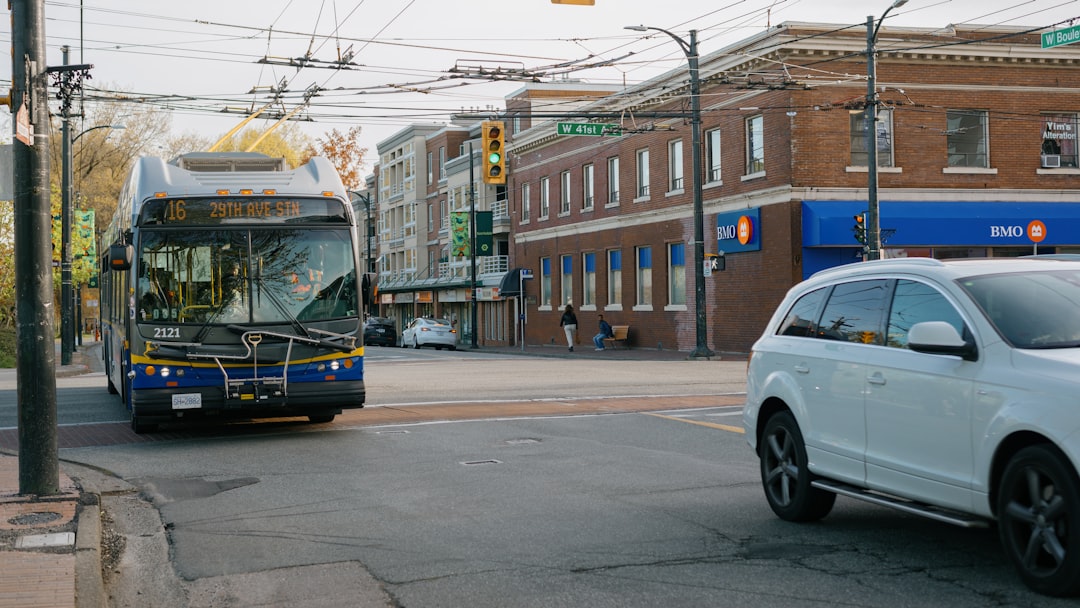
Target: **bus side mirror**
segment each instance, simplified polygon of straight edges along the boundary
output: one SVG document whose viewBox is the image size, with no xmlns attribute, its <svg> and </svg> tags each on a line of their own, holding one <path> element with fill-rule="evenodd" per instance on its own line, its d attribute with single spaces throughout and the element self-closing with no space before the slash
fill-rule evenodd
<svg viewBox="0 0 1080 608">
<path fill-rule="evenodd" d="M 361 283 L 362 298 L 364 308 L 367 309 L 375 305 L 378 297 L 377 274 L 373 273 L 363 273 Z"/>
<path fill-rule="evenodd" d="M 131 268 L 133 261 L 134 249 L 132 244 L 114 244 L 109 247 L 108 265 L 110 270 L 117 271 L 127 270 Z"/>
</svg>

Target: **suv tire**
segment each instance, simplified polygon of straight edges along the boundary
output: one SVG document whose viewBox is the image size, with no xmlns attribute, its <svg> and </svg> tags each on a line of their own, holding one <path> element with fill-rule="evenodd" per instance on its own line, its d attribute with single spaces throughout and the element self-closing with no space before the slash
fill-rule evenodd
<svg viewBox="0 0 1080 608">
<path fill-rule="evenodd" d="M 1071 596 L 1080 593 L 1080 520 L 1080 490 L 1076 473 L 1058 449 L 1048 445 L 1034 445 L 1019 451 L 1006 465 L 997 499 L 998 527 L 1003 548 L 1024 582 L 1035 591 L 1051 596 Z"/>
<path fill-rule="evenodd" d="M 811 487 L 813 477 L 807 466 L 808 460 L 802 435 L 797 423 L 790 412 L 782 411 L 771 416 L 765 426 L 760 445 L 760 465 L 762 482 L 769 505 L 777 516 L 788 521 L 804 522 L 820 520 L 830 512 L 835 502 L 836 494 Z"/>
</svg>

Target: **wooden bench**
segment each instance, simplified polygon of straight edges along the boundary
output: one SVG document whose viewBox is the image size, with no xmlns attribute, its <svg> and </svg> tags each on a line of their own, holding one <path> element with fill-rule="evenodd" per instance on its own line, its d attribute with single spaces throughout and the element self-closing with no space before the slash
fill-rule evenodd
<svg viewBox="0 0 1080 608">
<path fill-rule="evenodd" d="M 630 326 L 628 325 L 612 325 L 613 337 L 609 337 L 603 338 L 603 343 L 605 344 L 605 348 L 609 346 L 614 349 L 620 341 L 624 347 L 628 349 L 628 337 Z"/>
</svg>

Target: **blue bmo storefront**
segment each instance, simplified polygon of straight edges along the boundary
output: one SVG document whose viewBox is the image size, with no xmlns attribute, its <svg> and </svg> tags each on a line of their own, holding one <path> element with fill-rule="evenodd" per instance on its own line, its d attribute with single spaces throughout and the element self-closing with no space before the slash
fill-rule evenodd
<svg viewBox="0 0 1080 608">
<path fill-rule="evenodd" d="M 887 257 L 1008 257 L 1038 253 L 1080 253 L 1080 203 L 1036 202 L 962 202 L 882 201 L 879 205 L 883 255 Z M 856 217 L 867 211 L 866 201 L 803 201 L 802 206 L 802 265 L 804 278 L 824 269 L 862 260 L 862 246 L 855 238 Z"/>
</svg>

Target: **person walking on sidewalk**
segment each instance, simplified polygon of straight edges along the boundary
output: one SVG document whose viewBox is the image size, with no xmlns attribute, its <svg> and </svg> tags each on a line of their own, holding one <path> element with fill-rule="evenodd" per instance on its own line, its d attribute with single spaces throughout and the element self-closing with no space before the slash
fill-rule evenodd
<svg viewBox="0 0 1080 608">
<path fill-rule="evenodd" d="M 604 338 L 610 338 L 614 337 L 614 333 L 612 327 L 604 318 L 602 314 L 599 315 L 599 333 L 593 337 L 596 352 L 605 350 L 603 342 Z"/>
<path fill-rule="evenodd" d="M 575 336 L 577 329 L 577 319 L 572 305 L 568 303 L 565 308 L 560 321 L 560 325 L 564 330 L 566 337 L 569 351 L 573 353 L 574 347 Z"/>
</svg>

